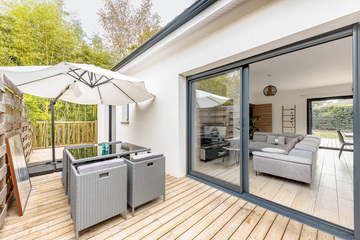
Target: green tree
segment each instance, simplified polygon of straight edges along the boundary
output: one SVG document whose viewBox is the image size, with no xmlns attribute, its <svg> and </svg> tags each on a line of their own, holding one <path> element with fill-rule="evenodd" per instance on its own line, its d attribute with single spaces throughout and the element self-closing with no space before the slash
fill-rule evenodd
<svg viewBox="0 0 360 240">
<path fill-rule="evenodd" d="M 93 64 L 105 68 L 110 69 L 116 62 L 111 53 L 100 37 L 96 35 L 88 45 L 82 38 L 84 34 L 78 20 L 66 20 L 72 18 L 64 9 L 63 0 L 0 0 L 0 66 L 7 66 L 53 65 L 64 61 L 71 62 Z M 96 119 L 96 106 L 86 107 L 75 104 L 58 101 L 55 107 L 56 113 L 56 120 L 91 120 Z M 50 121 L 50 99 L 45 99 L 25 94 L 24 100 L 28 107 L 29 111 L 29 116 L 33 122 L 38 121 Z M 88 116 L 89 112 L 95 113 L 93 117 Z"/>
<path fill-rule="evenodd" d="M 114 48 L 115 56 L 118 61 L 125 57 L 160 30 L 160 16 L 156 13 L 152 13 L 152 4 L 151 0 L 142 0 L 140 7 L 135 9 L 129 0 L 104 0 L 104 8 L 99 11 L 100 22 L 105 31 L 105 37 L 110 45 Z"/>
</svg>

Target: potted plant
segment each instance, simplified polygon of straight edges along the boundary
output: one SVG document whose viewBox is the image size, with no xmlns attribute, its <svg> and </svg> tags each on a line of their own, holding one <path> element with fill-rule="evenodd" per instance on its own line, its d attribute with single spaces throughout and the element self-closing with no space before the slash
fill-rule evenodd
<svg viewBox="0 0 360 240">
<path fill-rule="evenodd" d="M 253 139 L 254 132 L 257 131 L 263 131 L 260 128 L 256 127 L 255 128 L 255 123 L 261 119 L 263 117 L 259 116 L 252 116 L 249 120 L 249 139 Z"/>
</svg>

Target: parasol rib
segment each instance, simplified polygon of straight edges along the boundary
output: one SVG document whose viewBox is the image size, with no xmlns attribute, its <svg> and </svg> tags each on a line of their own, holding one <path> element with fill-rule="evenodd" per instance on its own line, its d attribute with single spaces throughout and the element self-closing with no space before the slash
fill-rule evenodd
<svg viewBox="0 0 360 240">
<path fill-rule="evenodd" d="M 55 74 L 51 76 L 38 79 L 28 82 L 17 85 L 16 85 L 17 87 L 25 85 L 39 81 L 45 80 L 49 78 L 58 76 L 64 74 L 62 73 L 58 73 L 60 74 Z"/>
<path fill-rule="evenodd" d="M 98 91 L 101 103 L 102 105 L 103 103 L 103 102 L 101 94 L 98 86 L 97 87 Z"/>
<path fill-rule="evenodd" d="M 125 95 L 131 100 L 135 103 L 137 102 L 133 99 L 120 88 L 115 84 L 114 83 L 110 81 L 110 83 L 111 83 Z"/>
</svg>

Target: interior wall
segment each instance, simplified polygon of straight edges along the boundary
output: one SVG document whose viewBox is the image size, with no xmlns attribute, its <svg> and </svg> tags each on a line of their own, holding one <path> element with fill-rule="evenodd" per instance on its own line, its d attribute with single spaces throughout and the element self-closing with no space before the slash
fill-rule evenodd
<svg viewBox="0 0 360 240">
<path fill-rule="evenodd" d="M 307 99 L 325 97 L 352 95 L 351 90 L 352 84 L 347 84 L 338 85 L 330 86 L 325 86 L 320 88 L 304 89 L 294 91 L 278 92 L 274 97 L 268 97 L 264 96 L 262 92 L 255 94 L 256 93 L 250 94 L 251 103 L 256 104 L 272 103 L 273 132 L 278 133 L 282 133 L 282 105 L 286 108 L 292 107 L 296 104 L 296 133 L 303 134 L 307 134 Z M 251 82 L 250 87 L 251 89 Z"/>
</svg>

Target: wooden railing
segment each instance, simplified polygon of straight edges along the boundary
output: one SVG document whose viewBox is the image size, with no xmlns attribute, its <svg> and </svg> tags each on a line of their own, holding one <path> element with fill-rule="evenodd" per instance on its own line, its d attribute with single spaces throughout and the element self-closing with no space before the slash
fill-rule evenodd
<svg viewBox="0 0 360 240">
<path fill-rule="evenodd" d="M 57 147 L 63 146 L 67 146 L 76 144 L 93 143 L 97 143 L 97 121 L 78 121 L 74 122 L 66 121 L 55 122 L 55 143 Z M 33 145 L 33 149 L 40 148 L 48 148 L 52 146 L 51 139 L 51 122 L 37 122 L 37 124 L 32 126 L 33 133 L 33 137 L 32 141 Z"/>
</svg>

